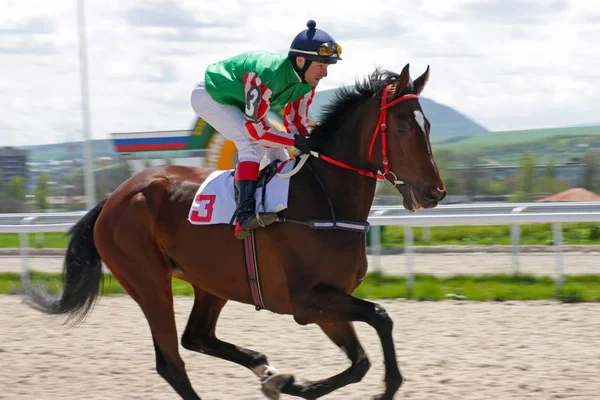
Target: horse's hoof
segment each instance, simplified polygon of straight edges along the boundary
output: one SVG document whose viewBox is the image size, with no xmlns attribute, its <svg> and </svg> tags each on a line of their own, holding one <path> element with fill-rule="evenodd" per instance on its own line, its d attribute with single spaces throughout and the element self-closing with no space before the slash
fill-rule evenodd
<svg viewBox="0 0 600 400">
<path fill-rule="evenodd" d="M 269 377 L 263 381 L 262 386 L 262 391 L 265 395 L 265 396 L 271 400 L 279 400 L 282 388 L 289 383 L 294 383 L 294 376 L 287 374 L 277 374 Z"/>
</svg>

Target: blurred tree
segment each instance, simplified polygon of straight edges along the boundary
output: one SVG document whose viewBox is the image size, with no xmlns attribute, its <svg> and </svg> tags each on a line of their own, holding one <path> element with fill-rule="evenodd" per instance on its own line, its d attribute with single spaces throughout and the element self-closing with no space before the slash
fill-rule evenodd
<svg viewBox="0 0 600 400">
<path fill-rule="evenodd" d="M 37 183 L 37 186 L 35 194 L 35 201 L 38 211 L 45 211 L 48 207 L 48 203 L 47 199 L 48 195 L 48 177 L 45 173 L 39 176 Z"/>
<path fill-rule="evenodd" d="M 546 166 L 540 185 L 540 190 L 548 194 L 558 193 L 559 192 L 568 189 L 568 184 L 565 182 L 556 178 L 556 172 L 555 161 L 554 155 L 551 155 L 547 165 Z"/>
<path fill-rule="evenodd" d="M 25 187 L 25 182 L 24 178 L 19 176 L 14 176 L 6 185 L 4 189 L 4 204 L 5 212 L 23 212 L 25 209 L 26 194 Z"/>
<path fill-rule="evenodd" d="M 14 199 L 19 200 L 24 202 L 26 198 L 25 187 L 25 182 L 23 177 L 19 176 L 14 176 L 9 182 L 6 187 L 5 191 L 7 196 Z"/>
<path fill-rule="evenodd" d="M 463 187 L 463 193 L 468 196 L 471 200 L 477 195 L 480 190 L 481 176 L 481 171 L 479 167 L 482 162 L 481 154 L 473 153 L 466 153 L 464 160 L 464 166 L 462 179 Z"/>
<path fill-rule="evenodd" d="M 449 171 L 443 172 L 440 171 L 443 180 L 447 191 L 448 195 L 457 195 L 461 193 L 461 188 L 463 185 L 459 177 L 458 177 L 453 173 Z"/>
<path fill-rule="evenodd" d="M 534 176 L 536 161 L 535 154 L 530 152 L 526 152 L 522 154 L 521 167 L 519 173 L 519 184 L 517 193 L 515 197 L 515 201 L 520 202 L 528 202 L 532 201 L 532 194 L 534 190 Z"/>
<path fill-rule="evenodd" d="M 494 180 L 496 181 L 491 181 L 487 186 L 487 187 L 486 191 L 490 194 L 495 195 L 506 195 L 511 193 L 510 187 L 507 184 L 506 180 Z"/>
<path fill-rule="evenodd" d="M 584 154 L 583 159 L 584 168 L 582 173 L 580 186 L 588 190 L 593 191 L 600 191 L 600 153 L 597 151 L 589 151 Z"/>
<path fill-rule="evenodd" d="M 450 168 L 452 163 L 454 160 L 454 154 L 451 150 L 445 149 L 434 151 L 434 158 L 437 166 L 440 172 L 445 171 Z"/>
<path fill-rule="evenodd" d="M 555 193 L 555 175 L 554 156 L 551 155 L 547 165 L 546 166 L 543 177 L 541 183 L 541 191 L 548 193 Z"/>
</svg>

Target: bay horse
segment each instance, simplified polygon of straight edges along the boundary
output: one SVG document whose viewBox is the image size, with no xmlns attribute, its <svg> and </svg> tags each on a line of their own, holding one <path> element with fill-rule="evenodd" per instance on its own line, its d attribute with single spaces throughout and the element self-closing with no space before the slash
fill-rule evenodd
<svg viewBox="0 0 600 400">
<path fill-rule="evenodd" d="M 263 393 L 270 399 L 278 399 L 281 393 L 308 399 L 316 399 L 344 386 L 361 381 L 371 365 L 356 335 L 353 321 L 365 322 L 375 329 L 381 341 L 385 365 L 384 391 L 376 399 L 393 399 L 403 380 L 397 361 L 392 332 L 394 323 L 381 305 L 352 296 L 367 272 L 366 233 L 340 229 L 313 229 L 301 224 L 286 223 L 286 218 L 297 221 L 331 219 L 332 203 L 338 220 L 366 223 L 375 193 L 377 179 L 396 185 L 403 196 L 404 207 L 410 210 L 435 207 L 447 194 L 435 162 L 429 139 L 430 123 L 423 114 L 418 98 L 428 80 L 429 68 L 413 82 L 407 64 L 399 74 L 378 69 L 353 87 L 340 89 L 311 133 L 317 144 L 317 150 L 291 179 L 287 209 L 281 211 L 282 221 L 255 231 L 265 308 L 274 313 L 291 315 L 299 325 L 315 323 L 347 356 L 352 364 L 345 371 L 322 380 L 297 383 L 292 375 L 278 373 L 264 354 L 219 340 L 214 333 L 220 313 L 228 300 L 254 305 L 244 264 L 242 241 L 235 238 L 229 224 L 193 226 L 186 219 L 198 188 L 211 171 L 193 167 L 165 166 L 149 168 L 129 178 L 72 227 L 63 272 L 64 288 L 60 296 L 40 286 L 26 288 L 26 300 L 30 306 L 49 314 L 67 314 L 72 321 L 79 322 L 90 312 L 100 293 L 103 262 L 126 291 L 138 304 L 146 317 L 153 338 L 157 371 L 184 400 L 199 399 L 187 375 L 179 350 L 174 314 L 171 280 L 175 276 L 193 285 L 195 298 L 190 317 L 181 339 L 183 348 L 234 362 L 249 369 L 259 377 Z"/>
</svg>

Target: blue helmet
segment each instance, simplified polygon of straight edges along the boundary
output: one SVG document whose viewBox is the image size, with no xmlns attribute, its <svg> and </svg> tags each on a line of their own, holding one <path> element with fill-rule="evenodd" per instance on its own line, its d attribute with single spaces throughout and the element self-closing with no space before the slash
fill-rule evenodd
<svg viewBox="0 0 600 400">
<path fill-rule="evenodd" d="M 336 43 L 332 37 L 324 31 L 316 28 L 316 22 L 310 19 L 307 23 L 308 29 L 304 30 L 297 35 L 292 42 L 288 54 L 291 58 L 301 56 L 311 61 L 329 64 L 335 64 L 340 58 L 342 50 L 340 45 Z"/>
</svg>

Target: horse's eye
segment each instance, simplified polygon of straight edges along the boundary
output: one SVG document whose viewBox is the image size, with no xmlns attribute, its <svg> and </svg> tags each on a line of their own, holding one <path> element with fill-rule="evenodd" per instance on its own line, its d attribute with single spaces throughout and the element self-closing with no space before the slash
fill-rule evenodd
<svg viewBox="0 0 600 400">
<path fill-rule="evenodd" d="M 399 121 L 401 122 L 398 122 L 397 132 L 400 134 L 405 134 L 409 132 L 410 128 L 409 124 L 408 123 L 404 121 Z"/>
</svg>

